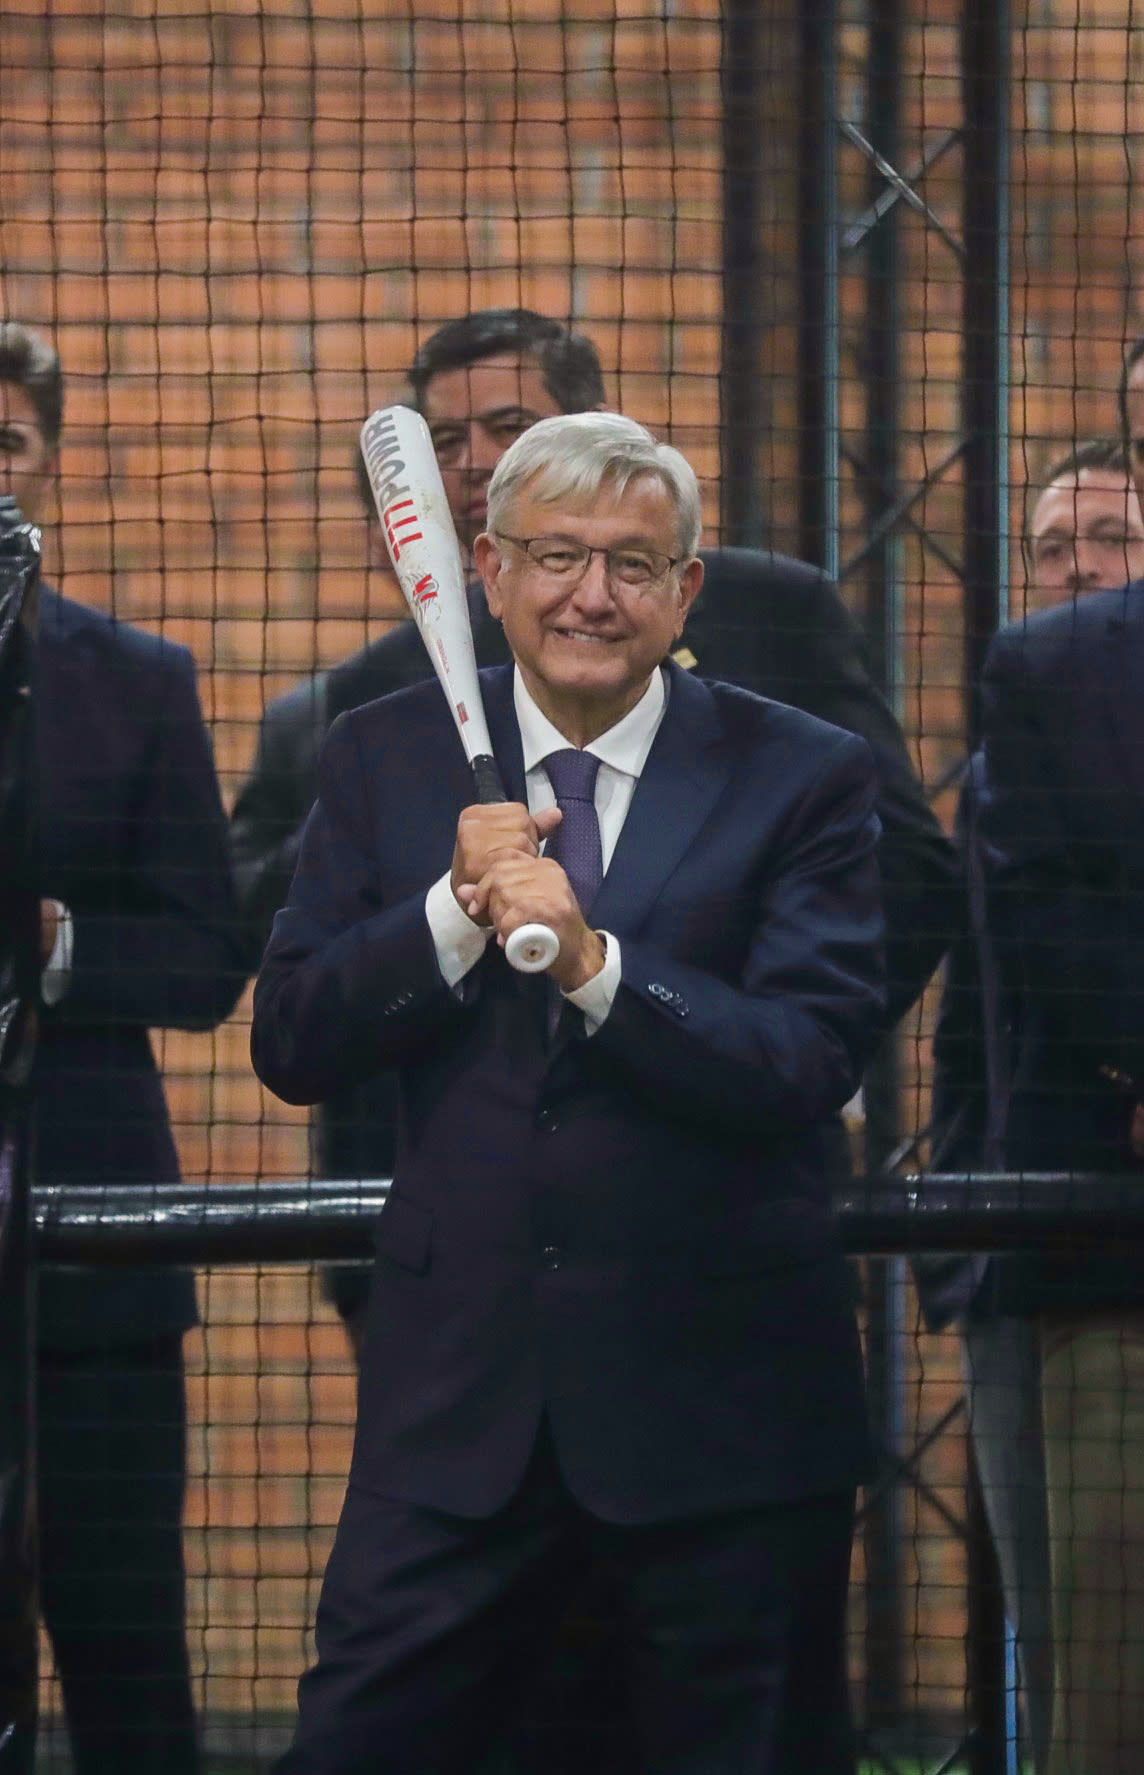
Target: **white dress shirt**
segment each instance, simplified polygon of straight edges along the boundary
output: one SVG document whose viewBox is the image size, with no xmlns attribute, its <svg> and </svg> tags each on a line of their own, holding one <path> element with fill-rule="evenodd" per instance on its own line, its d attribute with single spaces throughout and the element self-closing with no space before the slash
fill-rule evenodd
<svg viewBox="0 0 1144 1775">
<path fill-rule="evenodd" d="M 593 795 L 600 828 L 603 871 L 607 872 L 637 784 L 666 709 L 666 678 L 662 669 L 654 672 L 643 695 L 629 713 L 584 749 L 601 759 Z M 429 890 L 426 900 L 427 918 L 444 980 L 454 988 L 481 958 L 492 932 L 470 920 L 454 898 L 448 872 Z M 568 743 L 537 706 L 516 668 L 514 672 L 514 705 L 522 742 L 528 809 L 533 815 L 556 804 L 556 797 L 542 760 L 554 751 L 568 749 Z M 594 1034 L 609 1013 L 620 979 L 620 950 L 617 938 L 602 931 L 606 954 L 602 972 L 565 997 L 584 1014 L 587 1034 Z"/>
</svg>

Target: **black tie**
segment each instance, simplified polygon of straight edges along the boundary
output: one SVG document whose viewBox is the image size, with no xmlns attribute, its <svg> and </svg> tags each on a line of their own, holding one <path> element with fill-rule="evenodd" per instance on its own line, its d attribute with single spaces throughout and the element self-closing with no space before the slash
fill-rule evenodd
<svg viewBox="0 0 1144 1775">
<path fill-rule="evenodd" d="M 589 752 L 569 748 L 555 752 L 542 760 L 564 818 L 548 840 L 545 854 L 560 863 L 567 875 L 585 918 L 600 887 L 603 876 L 601 836 L 594 798 L 595 786 L 600 760 Z"/>
</svg>

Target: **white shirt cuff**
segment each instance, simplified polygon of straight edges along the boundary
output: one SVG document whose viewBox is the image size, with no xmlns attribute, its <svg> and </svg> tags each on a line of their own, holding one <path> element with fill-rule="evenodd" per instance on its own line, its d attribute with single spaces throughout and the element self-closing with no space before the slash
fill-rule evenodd
<svg viewBox="0 0 1144 1775">
<path fill-rule="evenodd" d="M 611 1010 L 621 979 L 621 955 L 618 940 L 608 932 L 600 932 L 605 944 L 605 960 L 601 971 L 579 988 L 563 996 L 584 1015 L 586 1034 L 590 1037 L 600 1028 Z"/>
<path fill-rule="evenodd" d="M 51 901 L 56 911 L 57 920 L 53 950 L 41 973 L 41 998 L 45 1005 L 54 1006 L 62 999 L 70 984 L 73 957 L 74 933 L 72 914 L 68 908 L 58 901 Z"/>
<path fill-rule="evenodd" d="M 442 977 L 450 988 L 455 988 L 483 956 L 492 931 L 469 919 L 452 894 L 450 874 L 446 874 L 433 884 L 426 896 L 425 911 Z"/>
</svg>

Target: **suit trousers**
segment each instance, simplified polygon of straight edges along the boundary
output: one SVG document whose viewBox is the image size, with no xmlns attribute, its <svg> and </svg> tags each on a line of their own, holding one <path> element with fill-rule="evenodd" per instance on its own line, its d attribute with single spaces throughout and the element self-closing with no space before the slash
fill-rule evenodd
<svg viewBox="0 0 1144 1775">
<path fill-rule="evenodd" d="M 40 1351 L 37 1368 L 41 1607 L 58 1668 L 76 1775 L 196 1775 L 198 1759 L 186 1637 L 182 1518 L 185 1459 L 185 1390 L 181 1336 L 165 1336 L 141 1344 L 75 1352 Z"/>
<path fill-rule="evenodd" d="M 1127 1309 L 1090 1319 L 1045 1317 L 1042 1383 L 1052 1576 L 1056 1682 L 1049 1775 L 1137 1775 L 1144 1766 L 1144 1313 Z"/>
<path fill-rule="evenodd" d="M 604 1523 L 581 1509 L 566 1491 L 548 1433 L 542 1429 L 526 1478 L 510 1503 L 489 1519 L 461 1518 L 374 1495 L 350 1482 L 316 1617 L 318 1661 L 300 1682 L 298 1728 L 293 1746 L 275 1768 L 280 1775 L 468 1775 L 487 1759 L 543 1652 L 546 1633 L 584 1565 L 595 1559 L 607 1568 L 621 1611 L 625 1684 L 641 1771 L 650 1775 L 852 1775 L 855 1767 L 846 1678 L 845 1618 L 854 1500 L 849 1492 L 677 1522 L 631 1526 Z"/>
<path fill-rule="evenodd" d="M 1053 1699 L 1053 1664 L 1046 1481 L 1041 1410 L 1041 1336 L 1036 1319 L 991 1313 L 969 1318 L 963 1329 L 963 1360 L 971 1439 L 984 1502 L 1001 1576 L 1005 1613 L 1014 1631 L 1035 1772 L 1045 1775 Z"/>
</svg>

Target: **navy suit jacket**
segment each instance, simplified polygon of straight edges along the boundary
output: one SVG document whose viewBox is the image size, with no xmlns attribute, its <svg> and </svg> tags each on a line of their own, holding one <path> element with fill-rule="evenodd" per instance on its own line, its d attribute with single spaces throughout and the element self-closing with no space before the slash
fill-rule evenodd
<svg viewBox="0 0 1144 1775">
<path fill-rule="evenodd" d="M 704 551 L 705 583 L 688 616 L 683 642 L 697 676 L 729 682 L 809 713 L 863 737 L 874 755 L 878 779 L 879 857 L 887 931 L 887 1023 L 895 1022 L 922 991 L 958 923 L 959 891 L 953 853 L 925 800 L 896 720 L 871 681 L 860 630 L 832 582 L 817 569 L 782 555 L 742 548 Z M 430 678 L 432 669 L 415 624 L 409 620 L 333 669 L 294 687 L 266 708 L 253 769 L 234 806 L 232 836 L 240 899 L 249 928 L 253 970 L 261 957 L 275 911 L 286 902 L 305 822 L 317 790 L 317 760 L 321 741 L 336 715 Z M 362 1089 L 346 1089 L 324 1102 L 316 1119 L 317 1163 L 329 1176 L 389 1176 L 393 1162 L 395 1103 L 391 1079 L 383 1075 Z M 482 588 L 469 591 L 476 652 L 480 666 L 503 664 L 509 657 L 502 630 L 489 614 Z M 845 1139 L 836 1129 L 836 1167 L 843 1176 L 849 1167 Z"/>
<path fill-rule="evenodd" d="M 398 1068 L 401 1113 L 394 1191 L 382 1216 L 360 1393 L 354 1481 L 429 1506 L 480 1516 L 499 1508 L 518 1484 L 545 1410 L 568 1486 L 587 1508 L 612 1521 L 649 1521 L 846 1487 L 863 1472 L 867 1442 L 848 1274 L 833 1233 L 821 1124 L 854 1090 L 883 1005 L 873 768 L 865 743 L 791 709 L 669 669 L 669 703 L 590 919 L 620 939 L 623 975 L 610 1015 L 592 1038 L 569 1007 L 553 1042 L 546 1037 L 547 981 L 514 975 L 493 944 L 457 994 L 443 984 L 424 911 L 425 890 L 448 868 L 459 810 L 472 799 L 471 780 L 437 685 L 418 687 L 341 716 L 324 745 L 318 791 L 287 907 L 278 914 L 256 989 L 251 1051 L 258 1076 L 288 1102 L 316 1102 L 382 1066 Z M 509 667 L 483 673 L 490 726 L 511 796 L 525 797 Z"/>
<path fill-rule="evenodd" d="M 36 691 L 42 894 L 65 903 L 73 915 L 74 949 L 70 985 L 60 1003 L 43 1011 L 37 1064 L 32 1175 L 39 1184 L 134 1183 L 145 1186 L 179 1177 L 164 1093 L 148 1035 L 149 1027 L 211 1028 L 230 1011 L 242 986 L 242 963 L 224 817 L 189 652 L 41 588 Z M 45 1271 L 40 1288 L 40 1345 L 68 1349 L 141 1339 L 183 1329 L 195 1319 L 191 1276 L 162 1269 Z"/>
<path fill-rule="evenodd" d="M 1128 1143 L 1133 1103 L 1144 1090 L 1144 581 L 1121 589 L 1095 593 L 1006 629 L 992 643 L 984 675 L 985 745 L 990 792 L 981 814 L 993 864 L 989 904 L 998 954 L 1017 1009 L 1010 1105 L 1005 1134 L 1005 1158 L 1010 1169 L 1120 1169 L 1137 1167 Z M 1033 1308 L 1144 1298 L 1137 1261 L 1100 1258 L 1086 1260 L 1024 1259 L 1021 1288 L 1011 1304 Z"/>
</svg>

